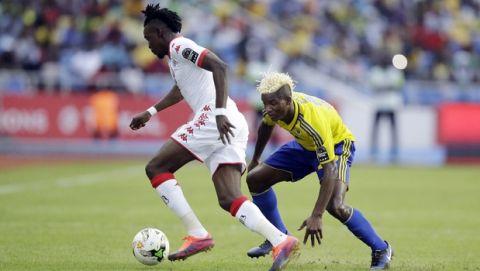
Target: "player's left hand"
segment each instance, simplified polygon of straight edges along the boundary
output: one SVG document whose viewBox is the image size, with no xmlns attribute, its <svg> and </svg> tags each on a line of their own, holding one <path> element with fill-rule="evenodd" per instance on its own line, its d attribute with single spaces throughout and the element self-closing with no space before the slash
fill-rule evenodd
<svg viewBox="0 0 480 271">
<path fill-rule="evenodd" d="M 323 238 L 322 229 L 322 218 L 317 216 L 310 216 L 310 217 L 303 221 L 302 225 L 300 226 L 298 230 L 303 230 L 301 229 L 306 228 L 305 234 L 303 242 L 305 245 L 307 242 L 309 236 L 310 238 L 312 247 L 316 246 L 315 245 L 315 240 L 317 241 L 319 246 L 321 243 L 321 239 Z"/>
<path fill-rule="evenodd" d="M 222 140 L 223 144 L 231 144 L 230 138 L 230 134 L 234 138 L 234 134 L 232 129 L 233 127 L 234 130 L 235 126 L 229 122 L 228 118 L 224 115 L 217 115 L 216 118 L 217 128 L 220 134 L 219 139 Z"/>
</svg>

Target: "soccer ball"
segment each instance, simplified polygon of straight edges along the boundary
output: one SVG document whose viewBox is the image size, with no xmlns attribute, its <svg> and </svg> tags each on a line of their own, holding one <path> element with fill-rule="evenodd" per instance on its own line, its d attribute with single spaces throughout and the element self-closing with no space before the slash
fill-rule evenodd
<svg viewBox="0 0 480 271">
<path fill-rule="evenodd" d="M 160 230 L 155 228 L 146 228 L 139 231 L 135 236 L 132 243 L 133 253 L 136 259 L 140 262 L 146 265 L 155 265 L 167 258 L 169 251 L 169 242 L 166 235 Z"/>
</svg>

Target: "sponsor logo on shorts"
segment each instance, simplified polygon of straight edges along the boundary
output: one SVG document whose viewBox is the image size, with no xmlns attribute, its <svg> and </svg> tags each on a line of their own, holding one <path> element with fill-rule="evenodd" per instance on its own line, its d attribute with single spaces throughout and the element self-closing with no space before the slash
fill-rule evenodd
<svg viewBox="0 0 480 271">
<path fill-rule="evenodd" d="M 203 111 L 212 111 L 209 105 L 205 105 L 202 110 Z"/>
<path fill-rule="evenodd" d="M 178 136 L 182 141 L 187 142 L 188 137 L 187 134 L 183 133 L 181 134 L 178 135 Z"/>
<path fill-rule="evenodd" d="M 205 126 L 206 124 L 206 122 L 209 118 L 207 114 L 208 113 L 202 113 L 198 118 L 196 122 L 194 123 L 195 127 L 200 128 L 201 126 Z"/>
<path fill-rule="evenodd" d="M 207 122 L 209 118 L 207 113 L 201 113 L 195 121 L 192 126 L 187 126 L 184 131 L 183 133 L 180 133 L 175 136 L 184 142 L 187 142 L 189 138 L 193 138 L 195 133 L 195 130 L 199 129 L 203 126 L 206 126 Z"/>
</svg>

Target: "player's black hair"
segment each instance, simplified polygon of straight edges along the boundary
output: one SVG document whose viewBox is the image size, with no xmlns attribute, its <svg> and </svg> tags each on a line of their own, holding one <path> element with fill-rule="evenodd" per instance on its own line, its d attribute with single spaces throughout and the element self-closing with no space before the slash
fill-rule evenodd
<svg viewBox="0 0 480 271">
<path fill-rule="evenodd" d="M 182 24 L 182 20 L 177 13 L 166 8 L 160 8 L 159 4 L 148 4 L 145 10 L 141 11 L 145 16 L 144 27 L 151 21 L 156 19 L 164 23 L 172 32 L 177 33 L 181 32 Z"/>
</svg>

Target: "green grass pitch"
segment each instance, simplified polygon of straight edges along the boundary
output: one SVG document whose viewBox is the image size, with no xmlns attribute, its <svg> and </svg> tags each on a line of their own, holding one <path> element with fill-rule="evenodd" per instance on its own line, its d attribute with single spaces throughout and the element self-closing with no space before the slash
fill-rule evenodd
<svg viewBox="0 0 480 271">
<path fill-rule="evenodd" d="M 202 253 L 182 262 L 165 262 L 153 267 L 143 266 L 134 259 L 131 250 L 131 241 L 137 231 L 148 226 L 160 228 L 168 235 L 172 251 L 179 247 L 185 232 L 179 221 L 166 207 L 150 186 L 144 174 L 144 160 L 134 160 L 52 163 L 0 170 L 0 270 L 48 270 L 253 270 L 267 270 L 272 262 L 270 257 L 253 260 L 246 256 L 247 249 L 263 241 L 261 237 L 245 228 L 218 206 L 211 181 L 205 167 L 197 163 L 189 164 L 176 174 L 190 203 L 205 226 L 216 239 L 216 247 L 208 253 Z M 447 166 L 438 168 L 359 166 L 352 167 L 350 190 L 347 194 L 346 202 L 362 211 L 382 237 L 390 241 L 395 251 L 391 270 L 480 270 L 480 215 L 480 167 Z M 302 245 L 300 258 L 289 264 L 287 270 L 368 270 L 371 252 L 341 224 L 326 214 L 324 221 L 324 237 L 322 245 L 314 248 Z M 287 226 L 296 237 L 303 238 L 303 233 L 296 230 L 311 211 L 318 192 L 317 179 L 312 175 L 298 184 L 282 183 L 276 188 L 280 207 Z M 244 179 L 241 188 L 248 195 Z"/>
</svg>

